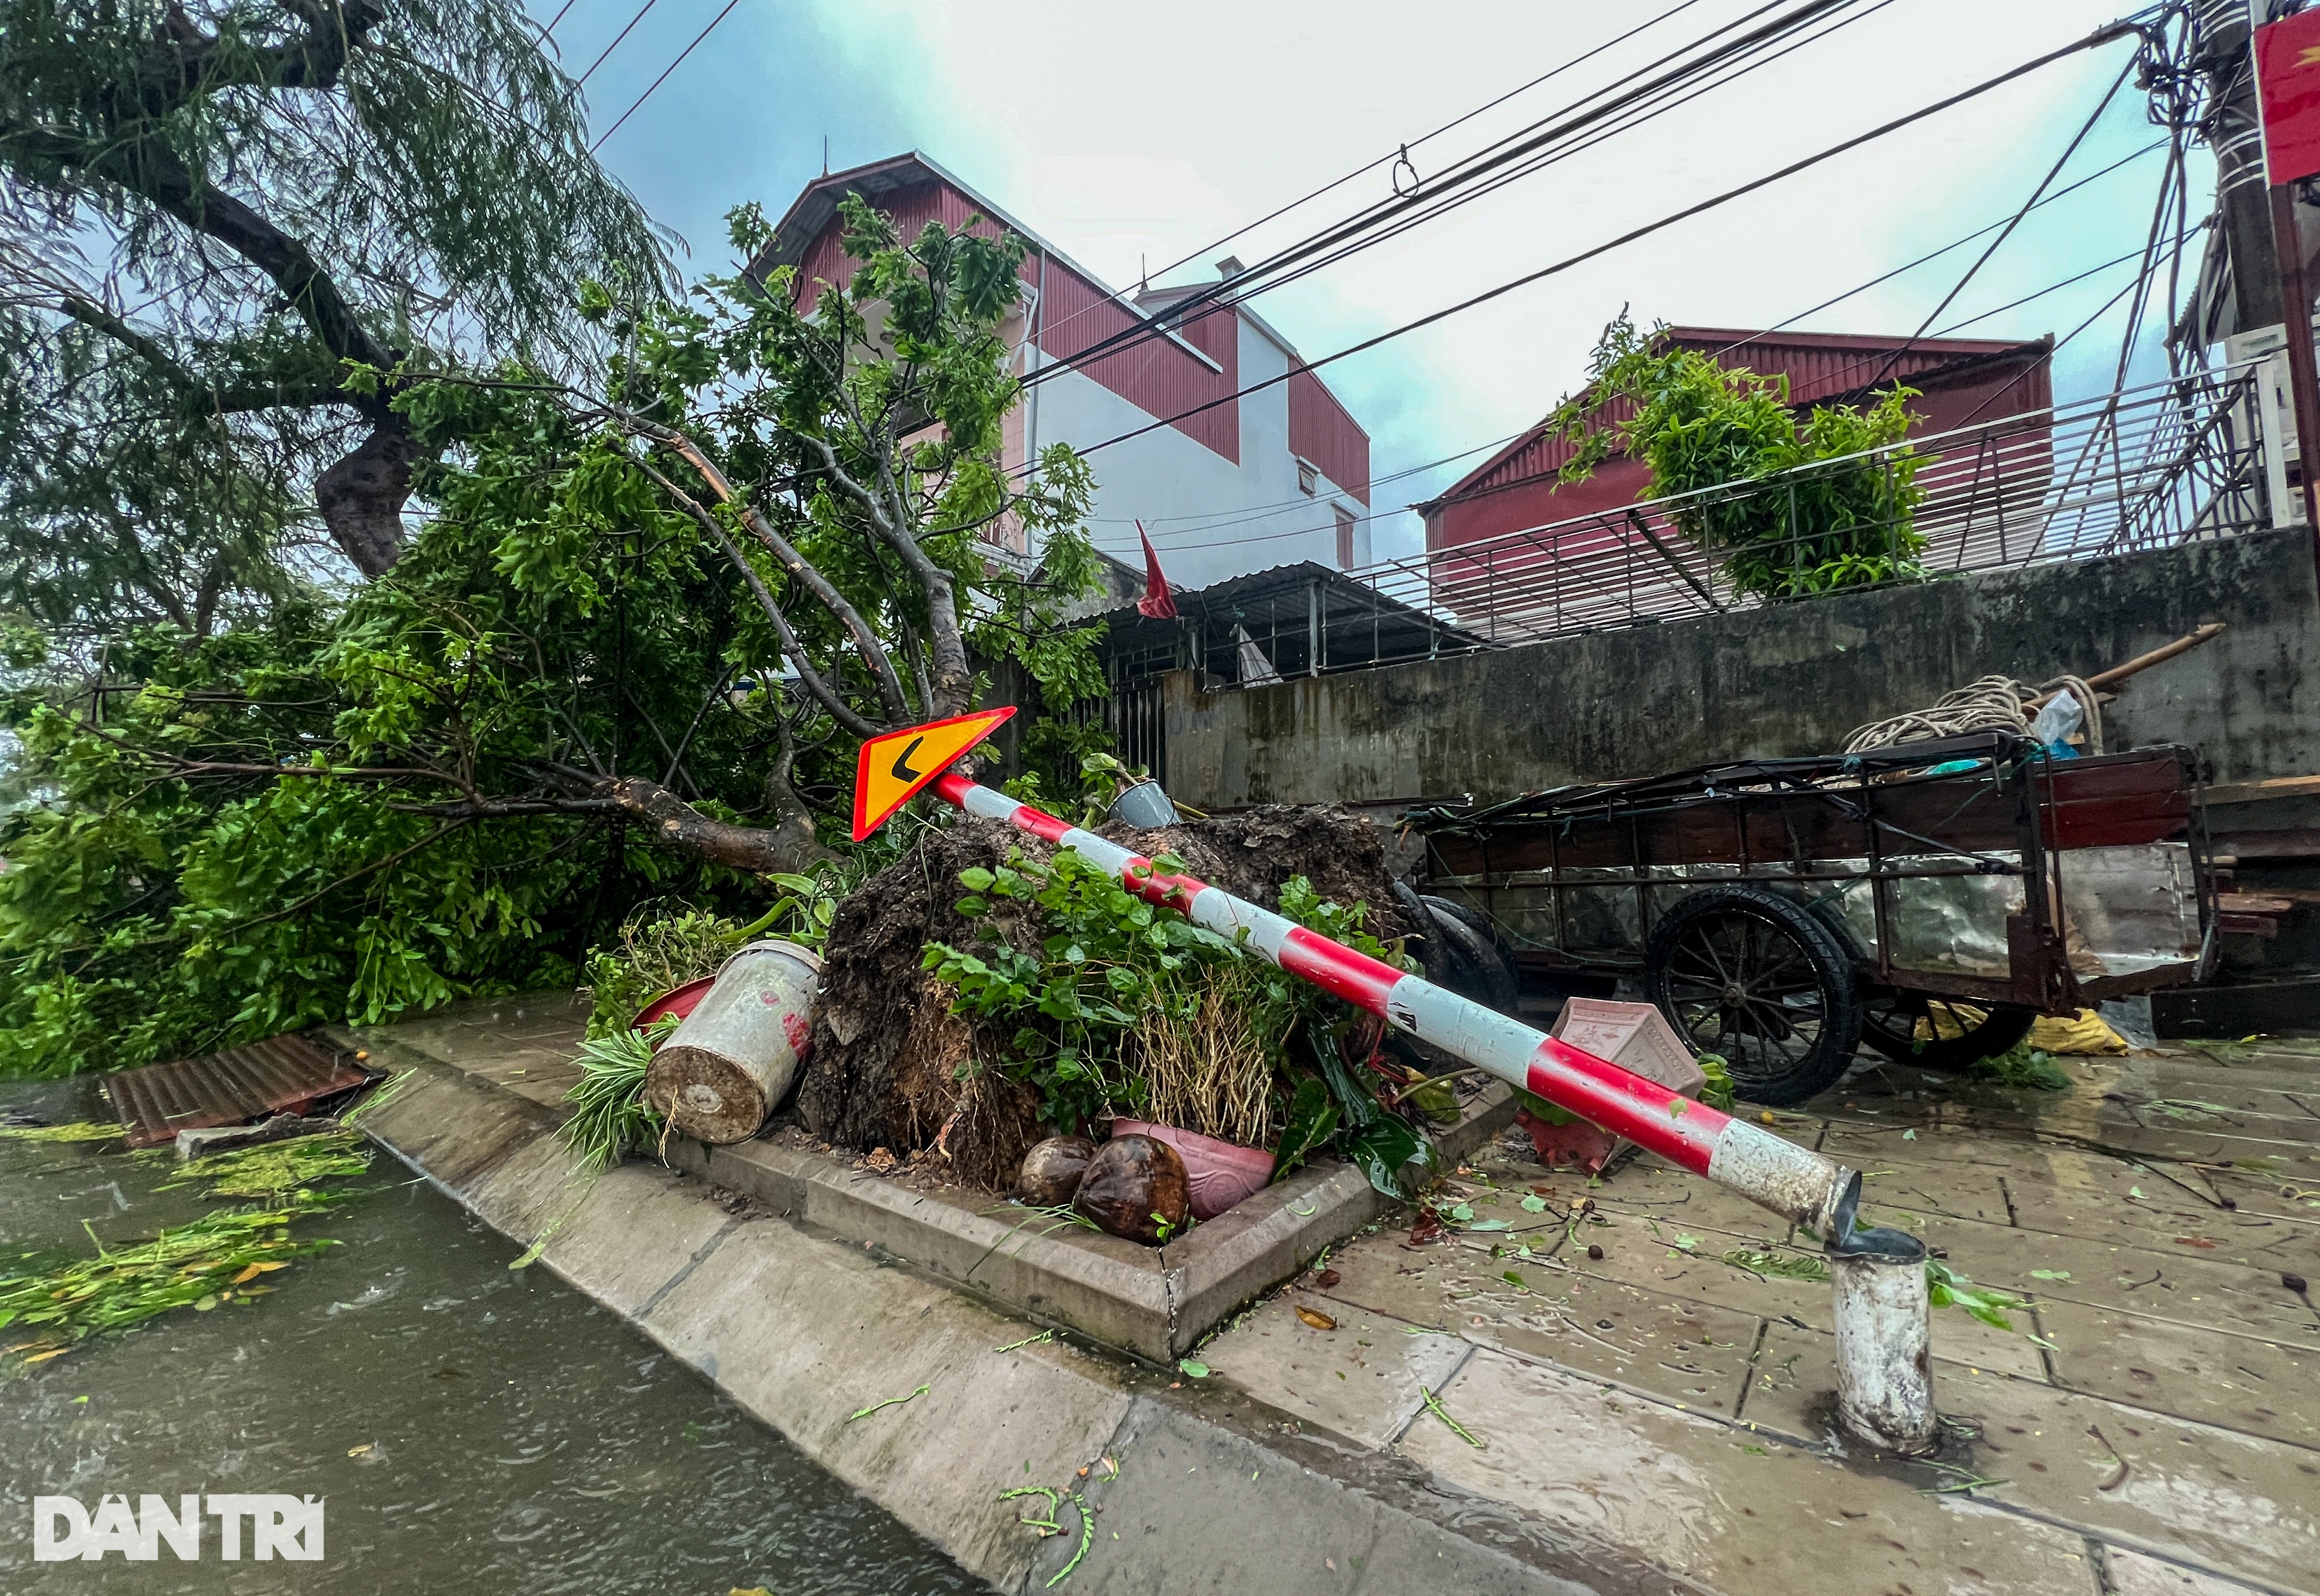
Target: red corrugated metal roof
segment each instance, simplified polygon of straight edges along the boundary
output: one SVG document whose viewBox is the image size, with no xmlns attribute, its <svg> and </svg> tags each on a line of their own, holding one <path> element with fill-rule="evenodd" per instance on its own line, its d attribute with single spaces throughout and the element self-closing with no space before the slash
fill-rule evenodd
<svg viewBox="0 0 2320 1596">
<path fill-rule="evenodd" d="M 218 1054 L 124 1071 L 109 1077 L 104 1084 L 132 1148 L 171 1143 L 180 1130 L 241 1124 L 277 1111 L 300 1111 L 320 1100 L 361 1084 L 371 1074 L 349 1054 L 328 1048 L 300 1033 L 290 1033 Z"/>
<path fill-rule="evenodd" d="M 1905 349 L 1909 340 L 1896 337 L 1672 326 L 1662 334 L 1670 344 L 1712 353 L 1725 367 L 1789 377 L 1790 403 L 1804 405 L 1846 398 L 1874 380 L 1910 383 L 1985 370 L 1990 361 L 2009 356 L 2044 358 L 2047 342 L 1926 338 Z M 1572 443 L 1545 435 L 1545 420 L 1441 494 L 1416 507 L 1423 513 L 1453 501 L 1558 472 L 1572 456 Z M 1602 408 L 1603 419 L 1616 423 L 1633 415 L 1633 405 L 1622 399 Z M 1889 372 L 1884 366 L 1899 350 Z"/>
</svg>

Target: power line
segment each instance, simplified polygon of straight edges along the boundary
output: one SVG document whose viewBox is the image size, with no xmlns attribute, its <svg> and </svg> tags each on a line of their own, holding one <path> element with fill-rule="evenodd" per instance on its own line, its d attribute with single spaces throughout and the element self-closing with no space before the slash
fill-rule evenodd
<svg viewBox="0 0 2320 1596">
<path fill-rule="evenodd" d="M 1945 338 L 1966 328 L 2067 288 L 2143 257 L 2143 249 L 2139 248 L 2046 286 L 2010 302 L 1941 328 L 1929 336 Z M 1334 530 L 1334 523 L 1319 525 L 1202 543 L 1164 545 L 1164 551 L 1183 552 L 1312 535 Z M 1305 502 L 1287 501 L 1279 505 L 1252 507 L 1252 512 L 1203 525 L 1181 529 L 1178 536 L 1194 536 L 1273 519 L 1282 510 Z M 1378 479 L 1380 484 L 1422 472 L 1527 436 L 1529 430 Z M 1373 521 L 1400 512 L 1372 508 L 1355 519 L 1357 522 Z M 2125 289 L 2114 295 L 2096 314 L 2097 319 L 2116 304 Z M 1991 400 L 1972 413 L 1977 418 Z M 2066 337 L 2054 346 L 2059 349 L 2070 340 Z M 2070 338 L 2086 329 L 2083 323 Z"/>
<path fill-rule="evenodd" d="M 577 0 L 567 0 L 557 14 L 541 30 L 543 38 L 552 35 L 555 29 L 573 7 Z"/>
<path fill-rule="evenodd" d="M 1081 449 L 1083 455 L 1121 442 L 1285 382 L 1300 371 L 1312 371 L 1482 304 L 1708 212 L 2002 86 L 2081 50 L 2098 47 L 2134 32 L 2126 23 L 2112 23 L 2080 40 L 2040 56 L 1983 82 L 1704 201 L 1624 233 L 1614 239 L 1295 368 Z"/>
<path fill-rule="evenodd" d="M 596 70 L 654 6 L 658 0 L 645 0 L 644 4 L 621 31 L 581 75 L 575 81 L 576 85 L 585 85 Z"/>
<path fill-rule="evenodd" d="M 1176 527 L 1176 530 L 1160 536 L 1192 535 L 1269 518 L 1273 514 L 1310 504 L 1314 495 L 1301 494 L 1295 498 L 1237 507 L 1231 510 L 1183 516 L 1133 518 L 1149 528 L 1165 523 L 1198 522 L 1202 524 Z M 1436 459 L 1406 467 L 1373 480 L 1371 489 L 1438 468 L 1522 438 L 1527 430 L 1471 447 Z M 1128 524 L 1131 518 L 1089 517 L 1088 521 L 1101 524 Z"/>
<path fill-rule="evenodd" d="M 2002 221 L 1993 222 L 1791 316 L 1768 329 L 1757 331 L 1715 351 L 1712 358 L 1720 360 L 1726 355 L 1793 325 L 1960 248 L 2007 223 Z M 2170 148 L 2170 141 L 2159 139 L 2037 202 L 2035 208 L 2043 208 L 2158 150 Z"/>
<path fill-rule="evenodd" d="M 1418 148 L 1662 23 L 1699 4 L 1700 0 L 1681 0 L 1678 4 L 1644 23 L 1399 147 L 1395 153 L 1381 156 L 1159 268 L 1163 276 L 1195 260 L 1375 169 L 1406 157 L 1409 150 Z M 1088 313 L 1091 305 L 1056 323 L 1058 328 L 1079 315 Z"/>
<path fill-rule="evenodd" d="M 1080 364 L 1132 345 L 1165 336 L 1196 312 L 1206 311 L 1229 295 L 1236 302 L 1255 293 L 1254 282 L 1353 240 L 1364 231 L 1419 206 L 1435 206 L 1455 191 L 1529 156 L 1664 96 L 1673 89 L 1780 41 L 1830 13 L 1859 4 L 1862 0 L 1814 0 L 1630 88 L 1636 80 L 1777 8 L 1775 0 L 1605 86 L 1488 147 L 1409 195 L 1377 203 L 1226 280 L 1193 291 L 1142 323 L 1098 339 L 1083 349 L 1043 365 L 1026 382 L 1042 381 L 1050 371 Z"/>
<path fill-rule="evenodd" d="M 612 136 L 710 34 L 739 4 L 739 0 L 728 0 L 728 4 L 612 126 L 591 145 L 592 154 Z"/>
<path fill-rule="evenodd" d="M 1887 376 L 1986 265 L 2031 212 L 2095 128 L 2140 62 L 2140 53 L 2125 64 L 2114 82 L 2030 196 L 1910 336 L 1900 347 L 1890 352 L 1868 385 L 1874 389 Z"/>
<path fill-rule="evenodd" d="M 1790 43 L 1781 50 L 1734 67 L 1726 76 L 1703 82 L 1679 96 L 1624 112 L 1623 119 L 1563 148 L 1547 150 L 1519 167 L 1499 175 L 1482 186 L 1444 197 L 1430 209 L 1399 219 L 1384 231 L 1348 242 L 1332 252 L 1301 263 L 1286 275 L 1234 295 L 1227 303 L 1232 306 L 1290 284 L 1496 192 L 1515 182 L 1596 148 L 1616 137 L 1674 111 L 1888 7 L 1896 0 L 1878 0 L 1867 9 L 1837 18 L 1821 32 Z"/>
</svg>

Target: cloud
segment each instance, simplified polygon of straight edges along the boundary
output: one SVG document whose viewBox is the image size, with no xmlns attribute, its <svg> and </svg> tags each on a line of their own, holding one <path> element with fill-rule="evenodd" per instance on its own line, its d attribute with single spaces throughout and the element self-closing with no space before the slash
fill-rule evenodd
<svg viewBox="0 0 2320 1596">
<path fill-rule="evenodd" d="M 1056 0 L 820 0 L 809 6 L 739 9 L 604 151 L 613 169 L 720 263 L 722 207 L 755 196 L 777 212 L 820 167 L 822 133 L 839 168 L 917 147 L 1118 286 L 1185 257 L 1180 276 L 1206 276 L 1227 248 L 1249 261 L 1389 193 L 1384 166 L 1226 246 L 1224 235 L 1667 9 L 1673 0 L 1554 5 L 1485 0 L 1424 10 L 1369 0 L 1291 6 L 1192 2 L 1164 8 L 1093 7 Z M 1755 327 L 1778 322 L 2017 208 L 2126 61 L 2124 42 L 2070 60 L 1775 187 L 1331 368 L 1330 380 L 1374 437 L 1374 471 L 1386 475 L 1521 430 L 1579 380 L 1596 331 L 1624 304 L 1641 320 Z M 1312 358 L 1608 239 L 1970 86 L 2110 20 L 2114 1 L 1869 3 L 1852 24 L 1656 120 L 1257 302 L 1258 310 Z M 1973 316 L 2141 244 L 2161 164 L 2151 159 L 2029 220 L 1944 318 Z M 1752 0 L 1696 0 L 1671 21 L 1409 152 L 1422 175 L 1753 9 Z M 722 1 L 665 2 L 590 85 L 607 125 Z M 1967 249 L 1808 321 L 1822 331 L 1911 331 L 1973 258 Z M 1985 337 L 2067 331 L 2130 277 L 2125 268 L 1975 327 Z M 2131 84 L 2071 168 L 2090 171 L 2154 137 Z M 2060 362 L 2059 384 L 2107 386 L 2114 358 L 2097 329 Z M 617 5 L 566 41 L 584 64 L 627 17 Z M 1454 467 L 1393 485 L 1401 502 L 1447 485 Z M 1414 549 L 1416 518 L 1401 517 L 1379 547 Z"/>
</svg>

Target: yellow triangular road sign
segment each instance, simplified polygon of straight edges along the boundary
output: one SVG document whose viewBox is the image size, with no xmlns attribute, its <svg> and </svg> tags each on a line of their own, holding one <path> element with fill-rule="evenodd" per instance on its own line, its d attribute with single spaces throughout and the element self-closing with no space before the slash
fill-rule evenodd
<svg viewBox="0 0 2320 1596">
<path fill-rule="evenodd" d="M 1006 706 L 918 725 L 875 737 L 863 743 L 858 758 L 853 830 L 854 840 L 865 839 L 913 796 L 1016 712 L 1014 706 Z"/>
</svg>

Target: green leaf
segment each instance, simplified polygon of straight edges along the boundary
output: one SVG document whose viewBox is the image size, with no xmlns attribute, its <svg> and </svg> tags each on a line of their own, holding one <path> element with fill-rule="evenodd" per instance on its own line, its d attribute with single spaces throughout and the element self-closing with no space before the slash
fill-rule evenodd
<svg viewBox="0 0 2320 1596">
<path fill-rule="evenodd" d="M 1406 1122 L 1395 1118 L 1387 1117 L 1341 1136 L 1339 1145 L 1344 1155 L 1364 1171 L 1374 1189 L 1397 1201 L 1412 1201 L 1416 1193 L 1403 1179 L 1402 1170 L 1414 1164 L 1429 1170 L 1436 1161 L 1432 1145 Z"/>
<path fill-rule="evenodd" d="M 1208 1378 L 1211 1372 L 1210 1368 L 1203 1363 L 1189 1358 L 1180 1360 L 1178 1369 L 1188 1377 L 1197 1380 Z"/>
<path fill-rule="evenodd" d="M 1543 1213 L 1548 1205 L 1544 1198 L 1535 1193 L 1523 1196 L 1520 1205 L 1525 1211 L 1533 1214 Z"/>
<path fill-rule="evenodd" d="M 1303 1164 L 1315 1149 L 1326 1144 L 1337 1129 L 1338 1111 L 1322 1082 L 1309 1076 L 1298 1080 L 1275 1150 L 1274 1180 L 1278 1181 Z"/>
<path fill-rule="evenodd" d="M 958 876 L 959 882 L 973 893 L 981 893 L 989 892 L 998 878 L 991 870 L 979 866 L 973 866 L 961 871 Z"/>
</svg>

